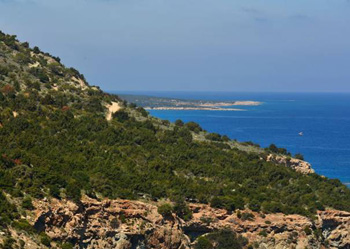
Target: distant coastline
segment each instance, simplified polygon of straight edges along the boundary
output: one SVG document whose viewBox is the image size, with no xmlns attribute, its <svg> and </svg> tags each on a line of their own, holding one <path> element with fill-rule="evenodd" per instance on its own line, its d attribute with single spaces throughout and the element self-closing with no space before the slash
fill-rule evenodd
<svg viewBox="0 0 350 249">
<path fill-rule="evenodd" d="M 235 108 L 228 108 L 210 107 L 146 107 L 143 109 L 150 110 L 186 110 L 198 110 L 215 111 L 245 111 L 247 110 Z"/>
<path fill-rule="evenodd" d="M 245 111 L 245 109 L 237 108 L 231 108 L 238 106 L 258 106 L 262 104 L 262 102 L 256 101 L 247 100 L 233 101 L 221 101 L 199 100 L 194 100 L 171 98 L 159 97 L 139 95 L 120 95 L 121 97 L 129 102 L 134 103 L 141 106 L 147 110 L 190 110 L 219 111 Z"/>
</svg>

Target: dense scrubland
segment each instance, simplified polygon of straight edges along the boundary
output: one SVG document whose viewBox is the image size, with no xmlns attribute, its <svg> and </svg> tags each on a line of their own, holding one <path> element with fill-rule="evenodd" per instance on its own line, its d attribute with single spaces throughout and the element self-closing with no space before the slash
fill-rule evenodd
<svg viewBox="0 0 350 249">
<path fill-rule="evenodd" d="M 303 175 L 281 165 L 274 164 L 265 160 L 267 153 L 289 154 L 286 150 L 272 146 L 266 150 L 241 150 L 230 146 L 230 140 L 224 135 L 206 133 L 196 124 L 192 122 L 185 124 L 179 121 L 174 124 L 151 117 L 144 109 L 120 100 L 118 96 L 105 93 L 95 86 L 90 86 L 82 75 L 77 70 L 63 66 L 58 58 L 42 52 L 36 47 L 30 48 L 28 43 L 21 43 L 14 37 L 0 32 L 0 226 L 5 227 L 19 219 L 19 207 L 11 203 L 11 197 L 23 200 L 20 208 L 31 209 L 31 199 L 48 197 L 69 198 L 79 203 L 82 193 L 94 198 L 120 198 L 133 199 L 144 198 L 153 200 L 168 199 L 176 202 L 180 215 L 186 217 L 186 202 L 209 203 L 212 207 L 224 208 L 230 211 L 247 208 L 254 211 L 291 213 L 312 216 L 318 209 L 331 208 L 350 211 L 350 190 L 338 180 L 332 180 L 315 174 Z M 122 109 L 115 113 L 111 121 L 106 120 L 106 106 L 113 101 L 119 103 Z M 199 134 L 204 134 L 204 139 L 194 139 Z M 255 147 L 249 143 L 244 146 Z M 170 212 L 175 212 L 171 206 Z"/>
</svg>

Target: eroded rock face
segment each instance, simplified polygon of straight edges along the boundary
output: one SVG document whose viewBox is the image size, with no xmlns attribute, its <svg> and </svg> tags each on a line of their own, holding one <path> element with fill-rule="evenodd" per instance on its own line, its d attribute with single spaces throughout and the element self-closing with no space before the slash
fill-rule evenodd
<svg viewBox="0 0 350 249">
<path fill-rule="evenodd" d="M 328 239 L 330 247 L 339 248 L 350 248 L 350 212 L 339 211 L 327 210 L 322 212 L 318 212 L 320 226 L 322 227 L 323 235 Z"/>
<path fill-rule="evenodd" d="M 35 201 L 35 217 L 32 222 L 37 229 L 44 231 L 55 241 L 68 241 L 74 244 L 76 248 L 116 248 L 121 249 L 140 248 L 157 248 L 182 249 L 193 248 L 196 237 L 218 229 L 228 228 L 248 238 L 251 244 L 255 243 L 260 248 L 350 248 L 350 213 L 334 210 L 318 211 L 318 220 L 314 221 L 299 215 L 269 214 L 265 215 L 249 211 L 242 211 L 242 213 L 249 212 L 255 216 L 250 220 L 243 220 L 236 215 L 221 209 L 215 209 L 203 204 L 188 204 L 193 212 L 193 218 L 186 222 L 175 216 L 166 219 L 157 212 L 157 205 L 145 203 L 139 201 L 117 200 L 110 200 L 98 201 L 84 197 L 80 206 L 68 201 L 61 201 L 54 199 L 50 201 Z M 327 247 L 323 246 L 328 243 Z"/>
<path fill-rule="evenodd" d="M 288 156 L 282 156 L 271 154 L 269 155 L 268 155 L 266 160 L 269 162 L 273 162 L 274 163 L 283 165 L 303 174 L 308 174 L 316 172 L 312 169 L 311 164 L 305 161 L 299 159 L 287 157 Z"/>
<path fill-rule="evenodd" d="M 120 249 L 137 248 L 189 248 L 189 240 L 186 235 L 182 232 L 180 220 L 175 217 L 169 220 L 164 219 L 157 211 L 157 206 L 136 201 L 118 200 L 105 200 L 101 202 L 84 197 L 80 206 L 68 201 L 59 201 L 54 199 L 49 202 L 41 201 L 35 202 L 36 211 L 34 223 L 34 227 L 39 230 L 44 231 L 54 240 L 72 242 L 78 248 L 116 248 Z"/>
</svg>

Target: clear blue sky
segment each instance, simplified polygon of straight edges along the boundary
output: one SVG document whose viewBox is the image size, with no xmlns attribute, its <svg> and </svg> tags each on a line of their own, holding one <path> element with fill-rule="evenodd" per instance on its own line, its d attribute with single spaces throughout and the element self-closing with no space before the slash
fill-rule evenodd
<svg viewBox="0 0 350 249">
<path fill-rule="evenodd" d="M 330 91 L 335 92 L 350 91 L 350 0 L 344 0 L 101 0 L 0 0 L 0 29 L 8 33 L 17 34 L 20 39 L 62 58 L 64 64 L 75 67 L 83 73 L 91 84 L 98 85 L 107 90 L 182 90 L 197 91 Z"/>
</svg>

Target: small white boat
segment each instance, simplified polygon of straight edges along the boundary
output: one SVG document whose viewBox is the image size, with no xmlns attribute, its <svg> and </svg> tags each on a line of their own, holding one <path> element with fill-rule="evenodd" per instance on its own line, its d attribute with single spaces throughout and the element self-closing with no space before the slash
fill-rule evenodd
<svg viewBox="0 0 350 249">
<path fill-rule="evenodd" d="M 303 132 L 299 132 L 299 134 L 298 132 L 299 136 L 303 136 Z"/>
</svg>

